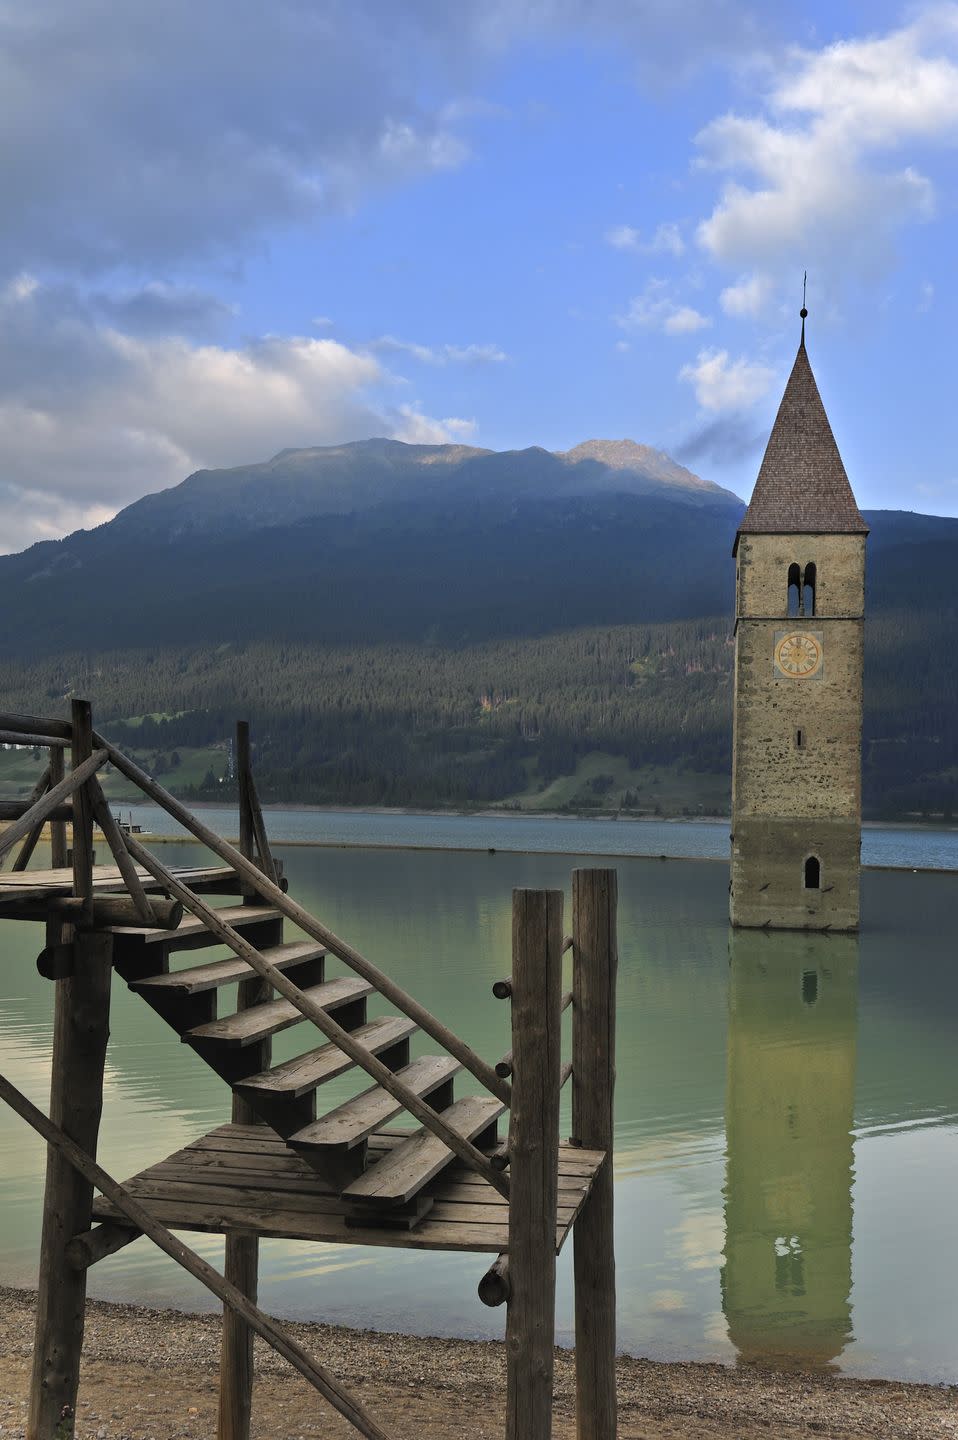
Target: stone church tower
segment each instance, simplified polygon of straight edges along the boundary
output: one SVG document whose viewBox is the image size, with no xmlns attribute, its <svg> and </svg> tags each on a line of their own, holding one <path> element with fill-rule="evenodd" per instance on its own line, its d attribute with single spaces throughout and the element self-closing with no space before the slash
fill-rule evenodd
<svg viewBox="0 0 958 1440">
<path fill-rule="evenodd" d="M 866 525 L 858 509 L 804 348 L 804 308 L 801 342 L 772 431 L 751 500 L 736 538 L 736 623 L 730 917 L 735 926 L 823 930 L 855 930 L 859 920 L 864 576 Z"/>
</svg>

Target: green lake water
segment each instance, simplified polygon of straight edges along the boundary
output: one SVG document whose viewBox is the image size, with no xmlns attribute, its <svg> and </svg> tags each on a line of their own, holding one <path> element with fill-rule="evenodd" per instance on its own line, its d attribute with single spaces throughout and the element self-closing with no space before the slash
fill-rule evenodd
<svg viewBox="0 0 958 1440">
<path fill-rule="evenodd" d="M 958 1065 L 956 1058 L 958 975 L 953 937 L 958 875 L 870 871 L 863 876 L 863 933 L 857 938 L 730 933 L 726 923 L 727 867 L 717 862 L 539 854 L 279 848 L 294 895 L 421 998 L 491 1061 L 508 1049 L 508 1006 L 492 998 L 491 982 L 509 970 L 511 888 L 518 886 L 567 888 L 574 865 L 616 864 L 620 888 L 616 1174 L 619 1345 L 624 1350 L 661 1359 L 760 1360 L 833 1367 L 853 1374 L 954 1381 L 958 1375 Z M 275 1313 L 426 1334 L 499 1336 L 504 1316 L 481 1306 L 475 1290 L 488 1258 L 268 1241 L 262 1245 L 261 1301 Z M 123 1179 L 228 1118 L 228 1090 L 151 1011 L 116 979 L 100 1159 Z M 44 1108 L 48 1097 L 52 989 L 35 972 L 41 928 L 0 924 L 0 1068 Z M 0 1283 L 35 1284 L 44 1153 L 34 1134 L 4 1108 L 0 1113 Z M 212 1298 L 143 1239 L 91 1272 L 94 1295 L 207 1309 Z M 571 1340 L 571 1249 L 560 1258 L 557 1326 L 560 1343 Z M 276 1039 L 277 1060 L 311 1043 L 301 1027 Z M 366 1084 L 347 1075 L 322 1092 L 333 1103 Z M 195 863 L 197 847 L 170 843 L 162 849 L 167 862 Z M 215 1263 L 222 1248 L 217 1237 L 191 1236 L 189 1241 Z"/>
</svg>

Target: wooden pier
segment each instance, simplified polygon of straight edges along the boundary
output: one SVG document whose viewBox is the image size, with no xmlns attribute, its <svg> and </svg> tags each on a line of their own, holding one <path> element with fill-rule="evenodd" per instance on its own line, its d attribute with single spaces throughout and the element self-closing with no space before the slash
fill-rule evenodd
<svg viewBox="0 0 958 1440">
<path fill-rule="evenodd" d="M 0 1074 L 0 1096 L 49 1143 L 28 1440 L 68 1440 L 73 1435 L 88 1267 L 145 1235 L 224 1302 L 218 1440 L 248 1440 L 253 1399 L 252 1336 L 259 1333 L 363 1436 L 386 1437 L 379 1422 L 255 1303 L 259 1238 L 281 1237 L 325 1243 L 484 1252 L 497 1257 L 478 1288 L 484 1304 L 507 1304 L 507 1440 L 547 1440 L 551 1433 L 556 1254 L 572 1234 L 576 1291 L 577 1434 L 580 1440 L 612 1440 L 616 1433 L 612 1146 L 616 951 L 614 870 L 574 871 L 571 935 L 564 935 L 561 891 L 514 891 L 512 971 L 493 991 L 512 1006 L 512 1047 L 496 1065 L 484 1060 L 390 976 L 294 901 L 271 850 L 253 779 L 248 726 L 237 726 L 240 846 L 225 842 L 94 729 L 89 704 L 74 700 L 70 721 L 1 715 L 0 738 L 49 749 L 50 763 L 28 800 L 1 802 L 0 865 L 19 847 L 11 872 L 0 874 L 0 919 L 44 920 L 47 938 L 37 968 L 53 985 L 54 1028 L 50 1114 L 44 1115 Z M 232 1094 L 231 1120 L 120 1184 L 96 1163 L 114 971 L 223 1079 Z M 108 761 L 211 851 L 219 864 L 170 868 L 111 812 L 96 776 Z M 224 1274 L 217 1273 L 171 1231 L 223 1232 L 227 1240 Z M 324 1082 L 355 1068 L 374 1083 L 323 1114 L 318 1104 Z M 271 1036 L 305 1021 L 320 1043 L 279 1064 L 272 1064 Z M 572 1079 L 573 1136 L 559 1139 L 559 1092 Z M 29 868 L 43 827 L 51 825 L 52 869 Z M 94 864 L 94 824 L 99 824 L 113 864 Z M 572 1056 L 562 1059 L 562 1013 L 571 1006 Z M 393 1013 L 366 1017 L 371 996 L 388 1002 Z M 431 1054 L 410 1055 L 416 1032 L 429 1037 Z M 192 951 L 226 946 L 227 958 L 193 957 Z M 571 954 L 572 988 L 563 992 L 563 956 Z M 396 1129 L 410 1115 L 420 1129 Z"/>
</svg>

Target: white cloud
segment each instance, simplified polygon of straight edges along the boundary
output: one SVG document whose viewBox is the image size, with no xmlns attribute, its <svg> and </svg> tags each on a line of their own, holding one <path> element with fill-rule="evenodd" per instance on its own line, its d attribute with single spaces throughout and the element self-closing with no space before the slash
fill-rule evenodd
<svg viewBox="0 0 958 1440">
<path fill-rule="evenodd" d="M 617 249 L 638 251 L 641 247 L 641 232 L 633 227 L 624 224 L 613 227 L 606 232 L 605 238 L 608 244 Z"/>
<path fill-rule="evenodd" d="M 685 251 L 685 244 L 682 238 L 678 225 L 672 222 L 667 222 L 659 225 L 656 230 L 652 240 L 647 248 L 654 253 L 669 253 L 676 257 L 681 256 Z"/>
<path fill-rule="evenodd" d="M 775 376 L 775 371 L 762 362 L 749 360 L 743 357 L 731 361 L 728 350 L 701 350 L 694 363 L 683 366 L 679 373 L 680 379 L 693 385 L 697 402 L 702 409 L 711 412 L 734 411 L 748 408 L 767 393 Z"/>
<path fill-rule="evenodd" d="M 464 442 L 474 437 L 478 427 L 476 420 L 451 417 L 443 419 L 433 419 L 423 414 L 412 406 L 402 406 L 399 411 L 400 422 L 394 431 L 394 438 L 413 444 L 438 444 Z"/>
<path fill-rule="evenodd" d="M 667 253 L 679 258 L 686 250 L 678 225 L 673 222 L 666 222 L 658 225 L 651 240 L 647 242 L 642 242 L 642 232 L 637 228 L 624 224 L 615 226 L 606 231 L 605 240 L 612 248 L 640 253 Z"/>
<path fill-rule="evenodd" d="M 926 313 L 931 310 L 935 299 L 935 287 L 933 283 L 926 281 L 920 286 L 920 298 L 918 306 L 919 313 Z"/>
<path fill-rule="evenodd" d="M 951 142 L 958 138 L 958 5 L 949 2 L 927 10 L 911 23 L 884 36 L 837 42 L 818 51 L 792 49 L 769 88 L 765 116 L 728 114 L 712 121 L 697 137 L 702 164 L 730 174 L 715 210 L 698 227 L 699 243 L 720 262 L 761 269 L 778 264 L 814 264 L 830 271 L 871 268 L 885 261 L 897 228 L 910 221 L 929 219 L 937 201 L 932 181 L 917 169 L 912 154 L 917 146 Z"/>
<path fill-rule="evenodd" d="M 0 432 L 4 437 L 4 461 L 0 495 L 0 551 L 17 550 L 34 541 L 100 522 L 142 494 L 177 483 L 194 469 L 246 463 L 288 447 L 333 443 L 380 434 L 431 441 L 469 438 L 476 422 L 457 418 L 435 421 L 410 407 L 396 412 L 379 400 L 391 377 L 375 356 L 324 337 L 269 337 L 234 347 L 195 343 L 181 336 L 133 336 L 97 323 L 96 314 L 69 289 L 11 286 L 0 298 Z"/>
<path fill-rule="evenodd" d="M 756 317 L 764 311 L 770 300 L 774 289 L 774 284 L 770 276 L 761 272 L 756 272 L 742 277 L 732 285 L 722 290 L 719 298 L 722 309 L 729 315 L 736 317 Z"/>
<path fill-rule="evenodd" d="M 678 303 L 670 297 L 667 281 L 654 278 L 646 286 L 644 292 L 631 300 L 627 311 L 617 318 L 620 325 L 625 329 L 640 328 L 655 329 L 670 335 L 689 334 L 710 326 L 711 320 L 690 306 Z"/>
<path fill-rule="evenodd" d="M 317 329 L 325 329 L 333 327 L 335 322 L 331 317 L 324 315 L 313 316 L 310 322 L 313 327 Z"/>
<path fill-rule="evenodd" d="M 444 344 L 437 346 L 429 346 L 401 339 L 387 334 L 370 342 L 369 348 L 376 351 L 404 353 L 425 364 L 437 366 L 444 366 L 451 363 L 474 364 L 497 364 L 507 362 L 510 357 L 499 346 L 487 343 L 466 345 Z"/>
</svg>

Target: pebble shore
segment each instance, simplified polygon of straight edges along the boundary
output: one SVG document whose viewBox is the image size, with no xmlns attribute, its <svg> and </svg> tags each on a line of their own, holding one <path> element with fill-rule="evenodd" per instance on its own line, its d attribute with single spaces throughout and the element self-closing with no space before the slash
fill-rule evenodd
<svg viewBox="0 0 958 1440">
<path fill-rule="evenodd" d="M 824 1374 L 785 1373 L 690 1363 L 661 1364 L 622 1356 L 618 1373 L 621 1440 L 751 1440 L 761 1437 L 823 1437 L 827 1440 L 955 1440 L 958 1435 L 958 1387 L 855 1380 Z M 196 1440 L 215 1434 L 219 1317 L 96 1302 L 88 1303 L 84 1359 L 76 1429 L 78 1440 Z M 288 1324 L 292 1333 L 350 1386 L 397 1440 L 491 1440 L 504 1434 L 505 1354 L 501 1343 L 412 1337 L 314 1324 Z M 299 1440 L 356 1435 L 278 1356 L 258 1342 L 253 1434 L 256 1440 Z M 35 1298 L 30 1292 L 0 1288 L 0 1440 L 23 1440 Z M 570 1351 L 557 1351 L 555 1440 L 571 1440 L 574 1435 L 574 1366 Z"/>
</svg>

